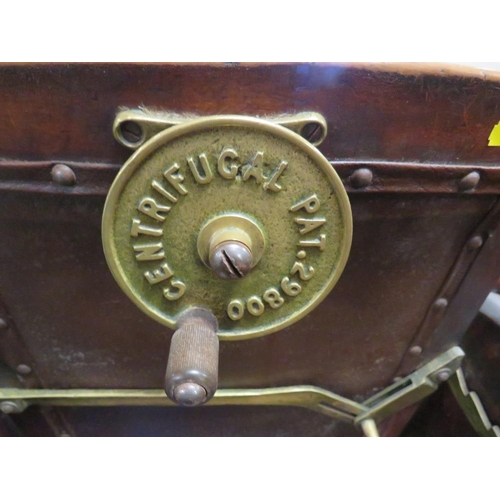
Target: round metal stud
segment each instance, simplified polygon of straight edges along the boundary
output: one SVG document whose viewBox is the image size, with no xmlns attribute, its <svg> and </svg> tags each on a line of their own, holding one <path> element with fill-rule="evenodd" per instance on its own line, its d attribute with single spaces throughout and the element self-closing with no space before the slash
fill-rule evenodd
<svg viewBox="0 0 500 500">
<path fill-rule="evenodd" d="M 18 413 L 22 412 L 26 407 L 26 403 L 23 401 L 4 401 L 0 403 L 0 411 L 5 414 L 9 414 Z"/>
<path fill-rule="evenodd" d="M 6 329 L 8 326 L 8 324 L 4 319 L 0 318 L 0 330 Z"/>
<path fill-rule="evenodd" d="M 482 237 L 478 235 L 473 237 L 467 242 L 467 246 L 470 250 L 474 250 L 480 248 L 483 244 L 484 242 Z"/>
<path fill-rule="evenodd" d="M 458 185 L 458 189 L 461 191 L 469 191 L 475 188 L 478 184 L 480 179 L 480 175 L 479 173 L 474 171 L 466 175 L 459 181 Z"/>
<path fill-rule="evenodd" d="M 17 407 L 14 402 L 9 401 L 5 401 L 0 403 L 0 409 L 4 414 L 8 414 L 15 413 L 17 409 Z"/>
<path fill-rule="evenodd" d="M 443 382 L 447 381 L 450 377 L 451 375 L 451 371 L 448 369 L 441 369 L 436 375 L 436 380 L 440 381 L 438 382 Z"/>
<path fill-rule="evenodd" d="M 448 300 L 445 298 L 439 298 L 434 302 L 433 306 L 435 310 L 441 310 L 445 309 L 448 305 Z"/>
<path fill-rule="evenodd" d="M 27 375 L 31 373 L 32 371 L 31 367 L 25 364 L 19 364 L 16 369 L 19 374 L 23 375 Z"/>
<path fill-rule="evenodd" d="M 61 185 L 68 186 L 73 186 L 76 182 L 76 176 L 73 170 L 69 166 L 62 164 L 56 164 L 51 171 L 52 180 L 57 183 Z"/>
<path fill-rule="evenodd" d="M 409 354 L 413 356 L 418 356 L 422 353 L 422 349 L 421 347 L 417 345 L 418 346 L 414 346 L 409 349 Z"/>
<path fill-rule="evenodd" d="M 366 168 L 360 168 L 355 171 L 350 177 L 349 179 L 352 186 L 357 189 L 367 188 L 373 181 L 373 174 L 371 170 Z"/>
</svg>

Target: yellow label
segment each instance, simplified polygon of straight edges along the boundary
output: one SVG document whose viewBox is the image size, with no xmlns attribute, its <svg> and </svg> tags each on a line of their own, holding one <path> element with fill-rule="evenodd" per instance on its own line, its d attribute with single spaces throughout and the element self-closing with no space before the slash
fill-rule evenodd
<svg viewBox="0 0 500 500">
<path fill-rule="evenodd" d="M 488 147 L 489 146 L 500 146 L 500 122 L 496 125 L 495 125 L 489 137 Z"/>
</svg>

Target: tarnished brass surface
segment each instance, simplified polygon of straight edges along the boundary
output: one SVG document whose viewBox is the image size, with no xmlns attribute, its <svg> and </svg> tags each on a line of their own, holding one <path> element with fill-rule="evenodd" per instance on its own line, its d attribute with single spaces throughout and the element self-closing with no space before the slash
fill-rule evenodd
<svg viewBox="0 0 500 500">
<path fill-rule="evenodd" d="M 346 263 L 352 239 L 352 216 L 346 192 L 337 174 L 322 154 L 297 134 L 283 127 L 261 119 L 235 116 L 219 116 L 197 119 L 170 128 L 156 135 L 136 152 L 120 171 L 110 190 L 104 210 L 102 235 L 107 262 L 117 282 L 139 308 L 164 325 L 173 328 L 180 314 L 192 306 L 205 307 L 213 312 L 219 323 L 219 337 L 231 340 L 255 337 L 274 332 L 295 322 L 313 310 L 330 291 L 338 280 Z M 220 279 L 204 264 L 198 253 L 197 244 L 200 231 L 211 219 L 228 214 L 249 218 L 261 229 L 265 240 L 265 250 L 255 268 L 243 279 L 231 281 Z"/>
</svg>

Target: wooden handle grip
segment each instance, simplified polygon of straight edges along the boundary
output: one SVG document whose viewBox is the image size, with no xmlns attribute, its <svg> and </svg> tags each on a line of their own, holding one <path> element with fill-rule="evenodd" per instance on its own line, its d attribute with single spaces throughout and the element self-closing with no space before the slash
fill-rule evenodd
<svg viewBox="0 0 500 500">
<path fill-rule="evenodd" d="M 185 314 L 179 322 L 179 326 L 172 338 L 165 379 L 165 392 L 170 399 L 182 406 L 197 406 L 206 402 L 211 399 L 217 389 L 218 375 L 219 342 L 217 332 L 218 325 L 215 318 L 210 312 L 203 310 L 192 310 Z"/>
</svg>

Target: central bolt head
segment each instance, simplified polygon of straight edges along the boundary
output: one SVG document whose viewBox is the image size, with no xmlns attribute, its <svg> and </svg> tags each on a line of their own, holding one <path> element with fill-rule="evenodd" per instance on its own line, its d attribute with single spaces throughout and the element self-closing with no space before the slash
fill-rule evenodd
<svg viewBox="0 0 500 500">
<path fill-rule="evenodd" d="M 218 245 L 212 252 L 209 258 L 209 263 L 211 268 L 217 276 L 223 279 L 238 279 L 243 278 L 249 273 L 253 266 L 253 258 L 252 253 L 248 247 L 241 242 L 233 241 L 227 241 Z"/>
</svg>

